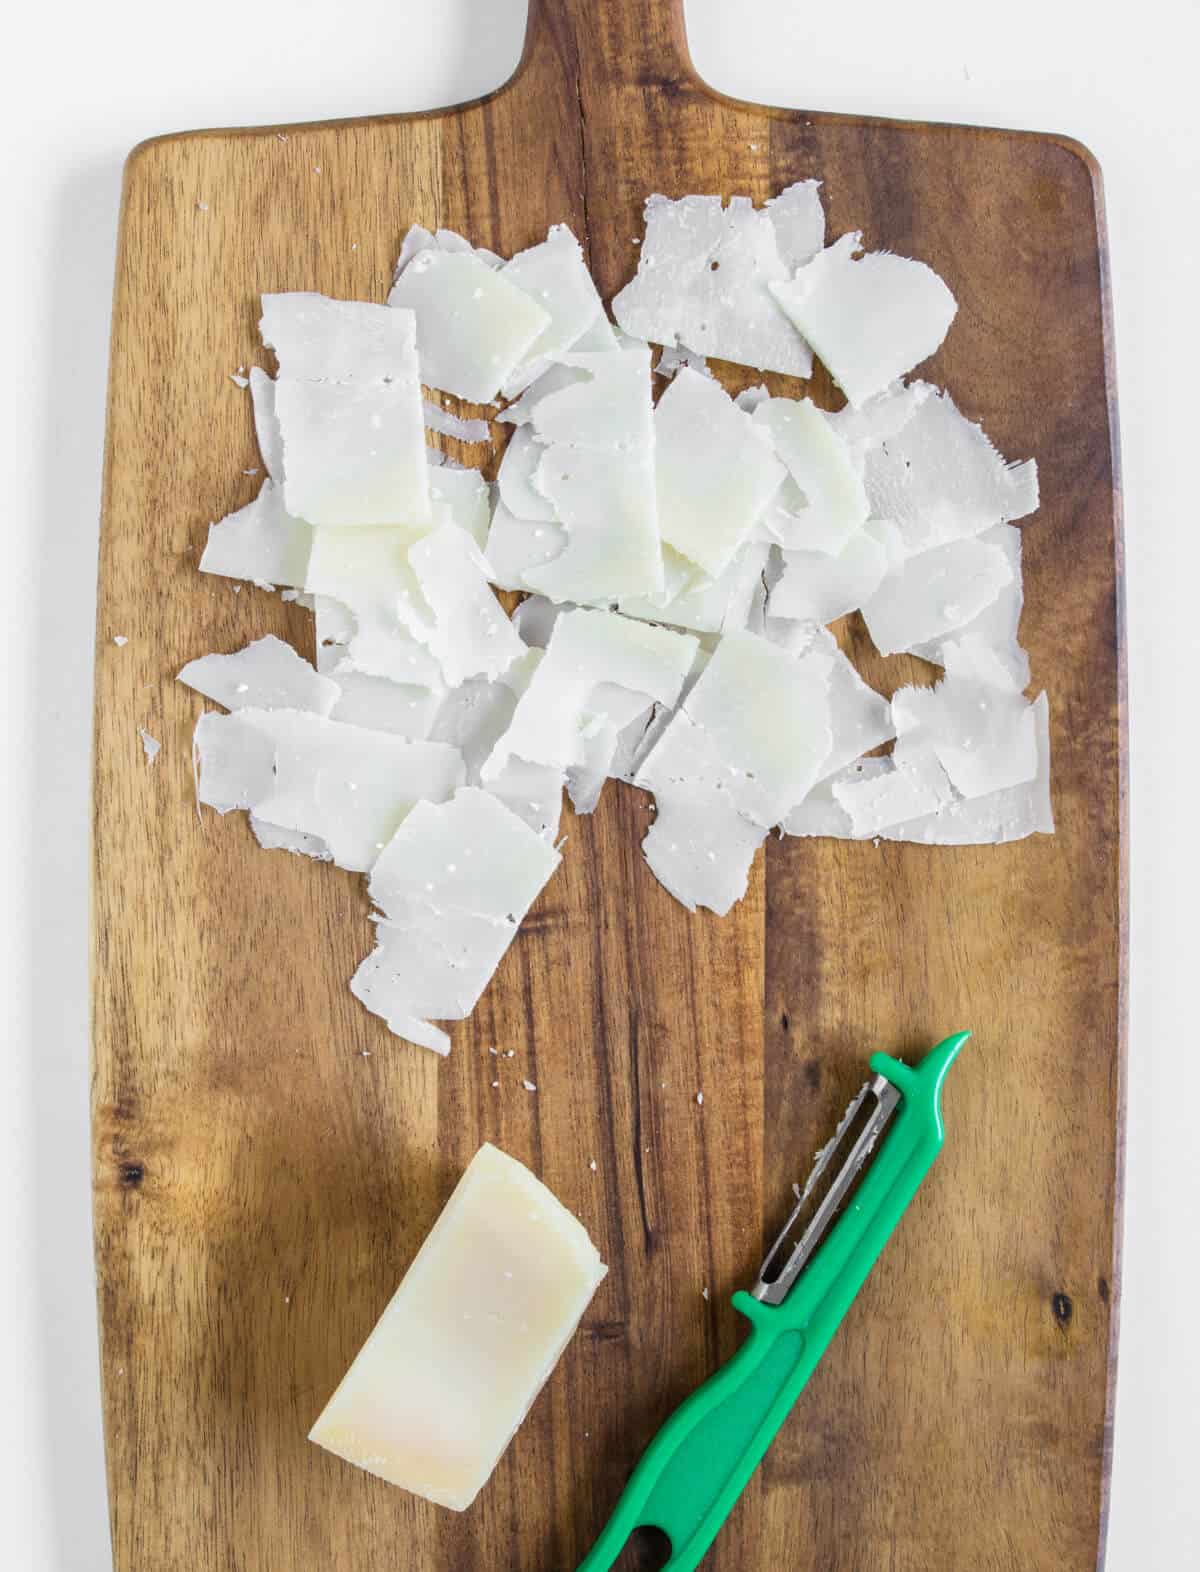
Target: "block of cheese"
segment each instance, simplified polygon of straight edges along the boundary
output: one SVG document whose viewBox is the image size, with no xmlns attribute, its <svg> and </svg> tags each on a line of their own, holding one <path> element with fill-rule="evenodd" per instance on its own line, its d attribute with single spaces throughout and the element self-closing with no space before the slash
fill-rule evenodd
<svg viewBox="0 0 1200 1572">
<path fill-rule="evenodd" d="M 310 1439 L 349 1462 L 443 1506 L 462 1511 L 473 1502 L 549 1376 L 607 1270 L 584 1227 L 524 1165 L 486 1143 L 470 1163 L 382 1316 L 309 1434 Z"/>
</svg>

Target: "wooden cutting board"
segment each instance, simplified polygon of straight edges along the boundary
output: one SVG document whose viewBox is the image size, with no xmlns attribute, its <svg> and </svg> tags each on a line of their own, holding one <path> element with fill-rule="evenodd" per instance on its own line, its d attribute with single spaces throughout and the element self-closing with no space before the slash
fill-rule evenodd
<svg viewBox="0 0 1200 1572">
<path fill-rule="evenodd" d="M 139 147 L 127 166 L 115 300 L 97 647 L 94 873 L 94 1141 L 96 1234 L 112 1523 L 118 1572 L 570 1572 L 610 1509 L 637 1454 L 672 1406 L 738 1344 L 729 1292 L 746 1281 L 875 1046 L 912 1054 L 954 1028 L 977 1032 L 946 1087 L 947 1150 L 709 1558 L 713 1572 L 1091 1570 L 1101 1556 L 1110 1446 L 1123 1088 L 1124 869 L 1123 672 L 1115 414 L 1100 178 L 1087 152 L 1062 138 L 761 108 L 715 95 L 690 70 L 678 0 L 533 0 L 526 53 L 514 80 L 487 100 L 445 113 L 167 137 Z M 961 302 L 947 345 L 926 368 L 1012 457 L 1038 456 L 1044 505 L 1027 525 L 1025 642 L 1052 709 L 1056 835 L 996 849 L 773 839 L 731 917 L 690 916 L 650 877 L 639 852 L 647 799 L 611 784 L 594 818 L 566 821 L 567 855 L 446 1062 L 394 1039 L 349 996 L 346 980 L 371 944 L 363 880 L 256 846 L 242 816 L 197 818 L 189 749 L 198 701 L 172 679 L 186 659 L 273 631 L 311 651 L 311 618 L 276 597 L 196 573 L 209 520 L 249 500 L 259 485 L 248 401 L 226 375 L 255 356 L 259 292 L 300 288 L 381 301 L 406 227 L 447 225 L 507 255 L 563 220 L 584 238 L 606 299 L 632 274 L 647 193 L 770 193 L 811 176 L 822 179 L 832 235 L 861 226 L 869 244 L 929 260 Z M 455 1516 L 359 1473 L 308 1444 L 304 1436 L 483 1138 L 527 1161 L 590 1227 L 612 1269 L 554 1377 L 473 1510 Z M 857 618 L 841 634 L 867 674 L 888 689 L 929 667 L 875 658 Z M 149 765 L 137 728 L 163 743 Z"/>
</svg>

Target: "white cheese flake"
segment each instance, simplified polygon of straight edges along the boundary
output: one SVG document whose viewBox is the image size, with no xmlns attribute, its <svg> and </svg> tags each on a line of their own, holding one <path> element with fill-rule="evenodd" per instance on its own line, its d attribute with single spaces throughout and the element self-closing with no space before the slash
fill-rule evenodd
<svg viewBox="0 0 1200 1572">
<path fill-rule="evenodd" d="M 636 338 L 804 378 L 811 373 L 811 351 L 769 293 L 769 285 L 787 281 L 810 241 L 819 249 L 825 231 L 815 182 L 782 193 L 774 206 L 756 210 L 748 197 L 733 197 L 726 207 L 719 196 L 688 196 L 674 202 L 660 195 L 650 196 L 645 207 L 646 230 L 635 278 L 614 298 L 613 311 L 620 328 Z"/>
<path fill-rule="evenodd" d="M 313 528 L 286 512 L 282 487 L 267 479 L 252 502 L 210 526 L 207 542 L 199 563 L 200 571 L 271 586 L 303 587 L 313 540 Z"/>
<path fill-rule="evenodd" d="M 896 737 L 896 726 L 891 706 L 887 700 L 864 682 L 852 664 L 828 634 L 824 634 L 820 646 L 829 656 L 829 695 L 831 738 L 830 750 L 820 765 L 819 780 L 825 780 L 871 750 Z"/>
<path fill-rule="evenodd" d="M 470 535 L 452 525 L 445 525 L 409 546 L 407 557 L 429 616 L 427 644 L 439 663 L 446 684 L 454 688 L 470 677 L 500 677 L 524 651 L 524 646 L 489 587 L 487 563 Z M 424 637 L 414 623 L 413 632 Z"/>
<path fill-rule="evenodd" d="M 866 454 L 864 475 L 874 517 L 891 519 L 900 529 L 906 554 L 913 555 L 1027 516 L 1039 506 L 1037 472 L 1034 461 L 1010 465 L 999 454 L 980 426 L 962 415 L 949 395 L 930 388 L 902 427 Z"/>
<path fill-rule="evenodd" d="M 561 556 L 567 544 L 567 532 L 561 524 L 542 520 L 527 520 L 515 517 L 502 501 L 498 501 L 493 511 L 486 543 L 485 554 L 490 581 L 501 589 L 516 591 L 531 590 L 532 586 L 526 576 L 528 572 Z"/>
<path fill-rule="evenodd" d="M 683 703 L 682 713 L 705 731 L 722 763 L 729 790 L 740 810 L 766 828 L 774 824 L 813 785 L 833 743 L 828 702 L 832 657 L 822 648 L 798 657 L 750 633 L 732 633 L 723 638 Z"/>
<path fill-rule="evenodd" d="M 269 634 L 230 655 L 212 654 L 187 663 L 176 679 L 231 711 L 245 708 L 266 709 L 297 709 L 324 716 L 331 714 L 341 694 L 337 682 L 319 674 L 291 646 Z"/>
<path fill-rule="evenodd" d="M 293 854 L 305 856 L 315 861 L 332 861 L 332 855 L 326 843 L 318 836 L 269 824 L 252 812 L 249 816 L 251 830 L 263 850 L 284 850 Z"/>
<path fill-rule="evenodd" d="M 766 543 L 751 541 L 741 546 L 722 573 L 715 579 L 707 577 L 668 546 L 663 549 L 666 591 L 657 597 L 622 597 L 618 609 L 625 615 L 699 633 L 718 633 L 747 627 L 755 594 L 767 565 L 770 549 Z"/>
<path fill-rule="evenodd" d="M 685 368 L 677 374 L 657 404 L 654 416 L 659 527 L 663 541 L 714 579 L 724 571 L 785 477 L 786 470 L 772 454 L 761 432 L 716 381 Z"/>
<path fill-rule="evenodd" d="M 1012 578 L 1000 588 L 997 595 L 975 615 L 953 631 L 953 639 L 960 643 L 970 638 L 986 645 L 1009 675 L 1014 686 L 1022 690 L 1029 685 L 1030 667 L 1027 652 L 1019 645 L 1018 632 L 1023 607 L 1022 530 L 1013 525 L 999 525 L 976 537 L 977 542 L 1002 552 Z M 945 665 L 946 636 L 942 635 L 913 645 L 911 652 L 935 664 Z"/>
<path fill-rule="evenodd" d="M 257 444 L 262 462 L 269 478 L 279 486 L 284 481 L 283 442 L 275 407 L 275 384 L 273 379 L 258 366 L 251 366 L 249 373 L 249 382 Z"/>
<path fill-rule="evenodd" d="M 726 634 L 681 706 L 639 765 L 634 784 L 654 792 L 658 813 L 642 847 L 654 875 L 690 910 L 701 904 L 722 915 L 745 894 L 750 863 L 770 828 L 808 793 L 832 747 L 829 712 L 830 655 L 820 649 L 798 658 L 753 634 Z"/>
<path fill-rule="evenodd" d="M 400 314 L 411 312 L 415 319 L 422 378 L 427 385 L 477 404 L 492 403 L 551 323 L 551 313 L 468 248 L 460 251 L 426 247 L 401 266 L 387 303 Z"/>
<path fill-rule="evenodd" d="M 432 617 L 409 557 L 409 548 L 421 537 L 418 531 L 389 527 L 349 529 L 322 528 L 311 532 L 312 548 L 303 586 L 322 600 L 318 615 L 318 650 L 330 641 L 344 647 L 338 658 L 347 659 L 356 670 L 406 685 L 436 688 L 443 683 L 442 665 L 430 646 Z"/>
<path fill-rule="evenodd" d="M 875 593 L 860 607 L 875 646 L 883 655 L 906 651 L 967 627 L 1014 579 L 1010 564 L 1001 548 L 975 539 L 958 540 L 907 559 L 883 580 Z"/>
<path fill-rule="evenodd" d="M 853 834 L 857 837 L 875 836 L 909 819 L 935 812 L 954 801 L 954 792 L 944 770 L 929 746 L 897 744 L 890 759 L 890 768 L 877 774 L 865 774 L 857 780 L 836 781 L 831 789 L 834 799 L 849 817 Z"/>
<path fill-rule="evenodd" d="M 881 251 L 862 255 L 862 234 L 849 233 L 799 267 L 790 281 L 768 284 L 777 303 L 819 356 L 853 406 L 860 406 L 935 352 L 944 339 L 958 308 L 953 295 L 938 275 L 924 263 Z"/>
<path fill-rule="evenodd" d="M 799 514 L 804 548 L 839 553 L 867 520 L 870 510 L 866 489 L 854 463 L 850 448 L 812 401 L 771 398 L 758 404 L 753 415 L 754 422 L 764 430 L 774 451 L 803 497 L 805 505 Z"/>
<path fill-rule="evenodd" d="M 510 727 L 496 745 L 481 772 L 485 784 L 497 776 L 512 757 L 565 770 L 585 763 L 585 728 L 610 717 L 606 706 L 620 690 L 642 696 L 645 707 L 653 701 L 668 705 L 675 703 L 692 663 L 697 640 L 600 610 L 574 609 L 557 617 L 543 658 L 518 703 Z"/>
<path fill-rule="evenodd" d="M 827 624 L 861 607 L 876 594 L 893 560 L 877 526 L 865 528 L 850 537 L 836 556 L 820 551 L 785 550 L 782 554 L 783 573 L 770 592 L 769 609 L 771 616 Z"/>
<path fill-rule="evenodd" d="M 347 526 L 429 522 L 429 499 L 415 321 L 411 313 L 361 302 L 334 301 L 315 294 L 264 295 L 261 328 L 265 343 L 275 348 L 281 371 L 275 383 L 275 410 L 283 440 L 284 492 L 289 512 L 313 524 Z"/>
<path fill-rule="evenodd" d="M 933 688 L 903 687 L 892 698 L 892 712 L 901 741 L 931 747 L 957 792 L 962 798 L 977 798 L 1034 780 L 1038 767 L 1036 721 L 1032 706 L 1017 692 L 963 676 L 948 675 Z"/>
<path fill-rule="evenodd" d="M 430 477 L 431 514 L 434 525 L 453 524 L 465 531 L 481 549 L 487 540 L 492 503 L 491 488 L 479 470 L 460 466 L 448 461 L 437 467 L 437 472 Z"/>
<path fill-rule="evenodd" d="M 570 354 L 562 359 L 567 368 L 583 373 L 582 379 L 545 394 L 533 407 L 531 428 L 520 428 L 513 437 L 515 473 L 524 474 L 540 443 L 544 445 L 537 467 L 506 494 L 501 473 L 502 496 L 514 515 L 546 518 L 538 503 L 542 498 L 565 533 L 563 549 L 549 560 L 529 565 L 522 575 L 524 585 L 559 601 L 613 600 L 627 594 L 656 593 L 663 585 L 655 473 L 655 419 L 652 406 L 648 348 L 643 346 L 614 353 Z"/>
<path fill-rule="evenodd" d="M 1050 744 L 1048 700 L 1043 692 L 1032 704 L 1038 768 L 1032 780 L 968 800 L 954 800 L 935 812 L 890 826 L 881 833 L 885 839 L 913 841 L 931 845 L 997 844 L 1019 840 L 1036 833 L 1053 834 L 1054 824 L 1050 793 Z"/>
<path fill-rule="evenodd" d="M 500 269 L 500 276 L 519 288 L 549 314 L 549 321 L 533 342 L 523 362 L 507 376 L 502 391 L 510 399 L 524 390 L 544 370 L 551 360 L 576 346 L 581 337 L 603 319 L 603 306 L 577 240 L 567 225 L 552 225 L 547 240 L 517 254 Z"/>
<path fill-rule="evenodd" d="M 520 425 L 514 432 L 505 450 L 497 475 L 499 498 L 507 510 L 518 520 L 552 521 L 556 518 L 553 503 L 534 485 L 535 476 L 545 454 L 545 444 L 537 439 L 533 425 Z"/>
<path fill-rule="evenodd" d="M 267 825 L 320 837 L 338 865 L 358 872 L 368 869 L 402 820 L 418 801 L 444 801 L 465 779 L 461 755 L 452 747 L 373 732 L 300 711 L 243 709 L 227 716 L 208 712 L 198 720 L 194 745 L 199 768 L 198 799 L 223 813 L 233 808 L 249 808 Z"/>
<path fill-rule="evenodd" d="M 559 864 L 559 853 L 488 792 L 463 786 L 445 803 L 423 802 L 413 809 L 377 860 L 370 882 L 371 899 L 384 915 L 377 920 L 377 948 L 354 975 L 352 991 L 397 1034 L 426 1044 L 437 1031 L 428 1021 L 461 1019 L 470 1013 L 509 946 L 525 914 Z"/>
</svg>

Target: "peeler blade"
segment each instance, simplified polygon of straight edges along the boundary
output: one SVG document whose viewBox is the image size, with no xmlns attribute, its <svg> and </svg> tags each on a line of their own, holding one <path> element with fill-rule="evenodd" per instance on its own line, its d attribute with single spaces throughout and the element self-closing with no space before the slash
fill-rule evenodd
<svg viewBox="0 0 1200 1572">
<path fill-rule="evenodd" d="M 750 1292 L 754 1298 L 768 1305 L 780 1305 L 829 1229 L 900 1102 L 901 1092 L 881 1074 L 869 1079 L 848 1106 L 830 1141 L 819 1153 L 800 1198 L 760 1268 L 758 1278 Z M 820 1180 L 849 1141 L 842 1165 L 807 1222 L 803 1223 Z M 863 1124 L 859 1119 L 874 1099 L 874 1105 Z"/>
</svg>

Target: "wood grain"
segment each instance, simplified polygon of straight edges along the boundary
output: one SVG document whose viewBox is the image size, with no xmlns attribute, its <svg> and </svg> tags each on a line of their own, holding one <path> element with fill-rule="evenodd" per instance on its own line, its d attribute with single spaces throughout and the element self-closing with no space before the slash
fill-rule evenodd
<svg viewBox="0 0 1200 1572">
<path fill-rule="evenodd" d="M 714 1572 L 1092 1569 L 1101 1555 L 1108 1461 L 1123 1073 L 1123 672 L 1114 412 L 1099 177 L 1083 149 L 1053 137 L 781 111 L 728 101 L 694 78 L 677 0 L 533 0 L 525 58 L 511 84 L 485 101 L 439 114 L 171 137 L 138 148 L 127 165 L 115 305 L 99 596 L 95 765 L 93 1090 L 96 1236 L 113 1539 L 118 1572 L 391 1572 L 564 1572 L 576 1563 L 618 1495 L 629 1465 L 671 1406 L 738 1342 L 729 1303 L 875 1046 L 911 1051 L 964 1024 L 978 1034 L 947 1086 L 948 1150 L 710 1557 Z M 189 747 L 198 701 L 171 680 L 186 659 L 272 631 L 310 647 L 308 614 L 195 572 L 209 520 L 248 500 L 259 486 L 248 404 L 226 375 L 255 354 L 258 293 L 283 288 L 382 300 L 407 225 L 447 225 L 508 253 L 565 220 L 583 236 L 606 298 L 631 275 L 648 191 L 768 194 L 808 175 L 822 178 L 831 227 L 932 262 L 961 301 L 955 328 L 928 370 L 1010 455 L 1039 457 L 1044 505 L 1027 527 L 1025 641 L 1051 704 L 1058 836 L 990 850 L 772 840 L 742 905 L 726 920 L 689 916 L 652 880 L 638 853 L 647 801 L 611 784 L 595 817 L 570 822 L 567 855 L 446 1062 L 393 1040 L 345 988 L 370 939 L 362 880 L 257 847 L 240 817 L 197 819 Z M 613 1269 L 552 1381 L 473 1510 L 456 1517 L 369 1478 L 306 1444 L 304 1436 L 470 1156 L 484 1137 L 527 1161 L 588 1224 Z M 889 688 L 913 669 L 896 659 L 871 668 Z M 866 636 L 853 618 L 841 636 L 866 662 Z M 164 744 L 148 766 L 137 727 Z"/>
</svg>

